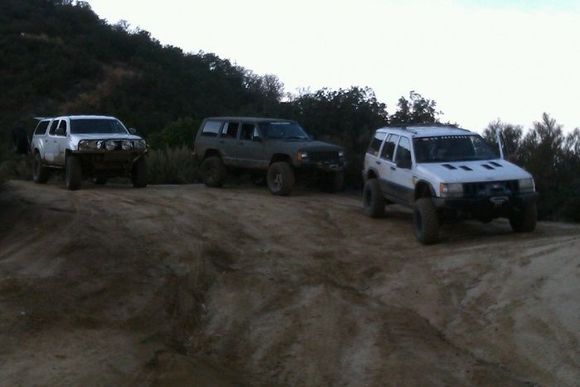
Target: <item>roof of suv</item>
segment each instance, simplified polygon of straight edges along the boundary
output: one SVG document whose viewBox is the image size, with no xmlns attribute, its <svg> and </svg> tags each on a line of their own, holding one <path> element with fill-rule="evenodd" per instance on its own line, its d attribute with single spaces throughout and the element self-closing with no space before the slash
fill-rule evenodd
<svg viewBox="0 0 580 387">
<path fill-rule="evenodd" d="M 434 125 L 432 126 L 418 126 L 396 127 L 384 127 L 377 130 L 377 132 L 396 132 L 408 134 L 410 133 L 412 137 L 429 137 L 461 135 L 467 135 L 476 134 L 466 129 L 449 126 L 440 126 Z"/>
<path fill-rule="evenodd" d="M 117 118 L 111 116 L 91 115 L 67 115 L 67 116 L 45 117 L 35 117 L 35 119 L 40 121 L 43 120 L 51 120 L 64 118 L 75 119 L 115 119 Z"/>
<path fill-rule="evenodd" d="M 277 118 L 257 117 L 233 116 L 223 116 L 221 117 L 209 117 L 205 119 L 208 120 L 237 120 L 242 121 L 263 122 L 294 122 L 294 120 Z"/>
</svg>

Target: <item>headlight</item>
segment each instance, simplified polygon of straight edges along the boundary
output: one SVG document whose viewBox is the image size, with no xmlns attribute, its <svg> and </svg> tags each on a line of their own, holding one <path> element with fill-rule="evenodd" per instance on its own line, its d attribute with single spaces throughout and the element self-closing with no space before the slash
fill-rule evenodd
<svg viewBox="0 0 580 387">
<path fill-rule="evenodd" d="M 99 141 L 95 140 L 80 140 L 78 146 L 78 150 L 83 151 L 98 150 L 99 148 Z"/>
<path fill-rule="evenodd" d="M 116 141 L 112 140 L 109 140 L 105 142 L 105 147 L 108 151 L 112 151 L 116 149 L 117 148 L 117 144 Z"/>
<path fill-rule="evenodd" d="M 129 140 L 124 140 L 123 142 L 122 140 L 121 146 L 122 150 L 127 151 L 132 150 L 133 148 L 133 143 Z"/>
<path fill-rule="evenodd" d="M 134 149 L 141 150 L 145 149 L 146 148 L 146 144 L 145 140 L 140 139 L 142 140 L 137 140 L 133 141 L 133 145 Z"/>
<path fill-rule="evenodd" d="M 343 152 L 342 150 L 338 152 L 339 159 L 340 158 L 344 158 L 344 150 Z"/>
<path fill-rule="evenodd" d="M 527 179 L 522 179 L 518 180 L 519 192 L 535 192 L 535 183 L 532 177 Z"/>
<path fill-rule="evenodd" d="M 306 152 L 298 152 L 296 157 L 298 161 L 306 161 L 304 160 L 308 159 L 308 153 Z"/>
<path fill-rule="evenodd" d="M 440 186 L 440 196 L 448 198 L 453 197 L 462 197 L 463 195 L 463 184 L 459 183 L 441 183 Z"/>
</svg>

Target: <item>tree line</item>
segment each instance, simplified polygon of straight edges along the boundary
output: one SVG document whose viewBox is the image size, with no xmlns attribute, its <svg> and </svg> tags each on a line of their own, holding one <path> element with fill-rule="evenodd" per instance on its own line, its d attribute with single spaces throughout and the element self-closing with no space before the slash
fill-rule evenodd
<svg viewBox="0 0 580 387">
<path fill-rule="evenodd" d="M 273 74 L 260 75 L 211 53 L 187 53 L 176 47 L 163 45 L 146 31 L 129 26 L 125 21 L 112 25 L 96 16 L 87 2 L 64 0 L 1 0 L 0 5 L 0 101 L 0 153 L 6 155 L 11 129 L 21 124 L 31 130 L 35 123 L 32 117 L 68 114 L 104 114 L 116 116 L 145 136 L 161 160 L 172 159 L 167 150 L 192 146 L 194 136 L 203 118 L 208 116 L 239 115 L 278 117 L 298 120 L 315 137 L 344 146 L 349 161 L 346 177 L 347 184 L 352 188 L 360 187 L 363 156 L 374 130 L 382 126 L 421 123 L 440 123 L 442 115 L 435 102 L 413 91 L 399 99 L 391 114 L 370 88 L 362 87 L 334 90 L 324 89 L 291 95 L 285 92 L 283 83 Z M 539 209 L 541 218 L 580 221 L 578 198 L 580 194 L 578 129 L 567 137 L 555 120 L 546 115 L 526 132 L 522 127 L 497 121 L 490 124 L 483 135 L 493 144 L 495 130 L 502 129 L 507 139 L 510 157 L 535 175 L 541 198 Z M 176 159 L 182 160 L 186 152 L 180 151 Z M 182 176 L 195 176 L 193 171 Z"/>
</svg>

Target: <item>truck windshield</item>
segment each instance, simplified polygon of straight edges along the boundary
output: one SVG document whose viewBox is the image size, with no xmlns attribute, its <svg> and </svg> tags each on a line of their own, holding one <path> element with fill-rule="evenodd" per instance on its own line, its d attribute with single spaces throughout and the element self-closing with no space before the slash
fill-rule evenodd
<svg viewBox="0 0 580 387">
<path fill-rule="evenodd" d="M 110 134 L 126 134 L 128 133 L 124 126 L 116 119 L 71 119 L 71 134 L 99 134 L 103 133 Z"/>
<path fill-rule="evenodd" d="M 426 163 L 447 162 L 462 161 L 485 160 L 499 158 L 498 154 L 491 148 L 487 144 L 482 137 L 475 135 L 454 135 L 452 136 L 422 137 L 413 139 L 416 161 L 419 163 Z"/>
<path fill-rule="evenodd" d="M 301 126 L 294 122 L 269 122 L 265 123 L 260 123 L 260 130 L 262 134 L 265 138 L 274 139 L 293 139 L 304 140 L 309 139 L 309 137 Z"/>
</svg>

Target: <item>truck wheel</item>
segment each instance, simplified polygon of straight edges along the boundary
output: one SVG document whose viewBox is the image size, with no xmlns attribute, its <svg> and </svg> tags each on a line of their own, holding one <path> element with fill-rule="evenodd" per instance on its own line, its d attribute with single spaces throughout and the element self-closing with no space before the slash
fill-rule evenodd
<svg viewBox="0 0 580 387">
<path fill-rule="evenodd" d="M 143 188 L 147 186 L 147 171 L 145 158 L 141 157 L 134 163 L 131 177 L 132 183 L 134 188 Z"/>
<path fill-rule="evenodd" d="M 211 187 L 221 187 L 225 181 L 226 175 L 226 169 L 222 161 L 219 157 L 215 156 L 211 156 L 203 160 L 201 167 L 201 172 L 202 178 L 206 186 Z"/>
<path fill-rule="evenodd" d="M 65 185 L 68 190 L 76 190 L 81 187 L 82 173 L 82 168 L 81 163 L 79 158 L 71 155 L 67 155 L 65 165 Z"/>
<path fill-rule="evenodd" d="M 363 205 L 364 211 L 369 217 L 374 218 L 379 218 L 384 216 L 385 212 L 385 201 L 381 190 L 380 185 L 377 179 L 369 179 L 366 183 L 363 190 Z"/>
<path fill-rule="evenodd" d="M 43 184 L 47 182 L 49 177 L 49 173 L 48 168 L 44 167 L 42 163 L 42 159 L 40 153 L 36 152 L 33 159 L 33 181 L 36 183 Z"/>
<path fill-rule="evenodd" d="M 270 190 L 272 194 L 277 195 L 284 196 L 289 195 L 295 183 L 295 176 L 291 166 L 286 162 L 275 162 L 270 165 L 267 174 L 267 183 Z"/>
<path fill-rule="evenodd" d="M 420 198 L 415 202 L 414 217 L 415 234 L 417 239 L 423 244 L 432 244 L 437 242 L 439 234 L 439 221 L 436 209 L 430 198 Z"/>
<path fill-rule="evenodd" d="M 522 211 L 512 213 L 509 219 L 510 224 L 514 232 L 531 232 L 535 230 L 537 221 L 537 205 L 535 203 L 527 205 Z"/>
</svg>

